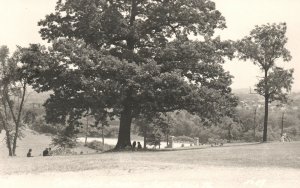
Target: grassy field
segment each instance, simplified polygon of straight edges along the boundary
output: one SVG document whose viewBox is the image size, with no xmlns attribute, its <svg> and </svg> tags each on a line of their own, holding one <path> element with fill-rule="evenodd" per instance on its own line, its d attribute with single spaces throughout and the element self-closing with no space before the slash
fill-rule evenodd
<svg viewBox="0 0 300 188">
<path fill-rule="evenodd" d="M 113 152 L 98 154 L 91 154 L 68 156 L 56 156 L 44 157 L 38 156 L 31 158 L 22 157 L 10 158 L 7 157 L 2 159 L 0 165 L 0 174 L 40 173 L 45 172 L 57 172 L 76 171 L 104 169 L 113 170 L 130 170 L 134 171 L 160 169 L 195 168 L 199 166 L 241 167 L 267 167 L 300 169 L 300 142 L 291 142 L 289 143 L 274 143 L 229 145 L 221 147 L 196 148 L 189 150 L 168 151 L 124 152 Z"/>
<path fill-rule="evenodd" d="M 0 183 L 6 187 L 49 187 L 84 187 L 152 187 L 198 187 L 208 188 L 227 187 L 280 187 L 299 188 L 300 182 L 300 142 L 295 142 L 283 143 L 275 142 L 260 144 L 261 143 L 228 144 L 222 147 L 204 147 L 170 151 L 119 152 L 110 152 L 98 154 L 90 154 L 67 156 L 54 156 L 44 157 L 37 155 L 31 158 L 20 156 L 11 158 L 2 155 L 0 165 Z M 35 148 L 44 148 L 37 143 Z M 30 138 L 26 138 L 32 142 L 37 140 Z M 44 140 L 43 146 L 49 143 Z M 22 148 L 22 142 L 20 142 L 20 151 Z M 2 147 L 2 152 L 6 149 Z"/>
</svg>

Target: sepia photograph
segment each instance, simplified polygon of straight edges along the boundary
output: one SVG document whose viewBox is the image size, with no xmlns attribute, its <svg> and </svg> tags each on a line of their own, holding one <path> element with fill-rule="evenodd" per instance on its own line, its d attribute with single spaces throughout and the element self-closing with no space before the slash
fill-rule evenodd
<svg viewBox="0 0 300 188">
<path fill-rule="evenodd" d="M 300 188 L 300 0 L 0 0 L 0 187 L 8 188 L 183 188 Z"/>
</svg>

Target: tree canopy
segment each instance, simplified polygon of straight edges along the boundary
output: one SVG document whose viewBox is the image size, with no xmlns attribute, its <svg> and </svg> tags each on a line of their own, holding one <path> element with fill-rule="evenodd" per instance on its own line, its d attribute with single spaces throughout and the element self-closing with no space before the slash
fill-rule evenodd
<svg viewBox="0 0 300 188">
<path fill-rule="evenodd" d="M 65 122 L 67 120 L 71 123 L 77 120 L 88 111 L 91 115 L 107 113 L 111 116 L 120 116 L 120 127 L 117 148 L 123 148 L 130 145 L 130 126 L 133 118 L 137 117 L 139 114 L 165 112 L 184 109 L 197 114 L 204 120 L 218 121 L 218 117 L 231 114 L 232 109 L 236 104 L 236 99 L 231 93 L 230 85 L 232 76 L 223 70 L 224 57 L 233 58 L 234 49 L 231 41 L 223 41 L 218 37 L 213 37 L 214 29 L 225 29 L 225 20 L 219 11 L 215 9 L 215 3 L 209 0 L 189 0 L 184 1 L 166 0 L 58 0 L 55 12 L 48 15 L 39 24 L 41 37 L 53 44 L 48 50 L 39 45 L 30 45 L 24 58 L 36 59 L 28 63 L 28 73 L 31 77 L 31 85 L 39 92 L 54 90 L 52 94 L 45 104 L 47 113 L 47 121 Z M 191 35 L 196 36 L 199 40 L 191 40 Z"/>
</svg>

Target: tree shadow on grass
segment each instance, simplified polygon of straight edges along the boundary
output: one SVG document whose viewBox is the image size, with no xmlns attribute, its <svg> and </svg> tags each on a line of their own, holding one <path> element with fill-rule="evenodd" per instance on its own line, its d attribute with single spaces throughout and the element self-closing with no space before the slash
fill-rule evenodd
<svg viewBox="0 0 300 188">
<path fill-rule="evenodd" d="M 113 148 L 113 149 L 101 152 L 100 154 L 109 153 L 124 152 L 128 153 L 133 152 L 131 153 L 140 152 L 164 152 L 177 151 L 196 150 L 201 150 L 211 148 L 220 148 L 233 147 L 248 146 L 265 144 L 265 142 L 256 142 L 252 143 L 243 143 L 231 144 L 233 143 L 222 145 L 224 146 L 215 146 L 211 147 L 210 145 L 204 145 L 188 147 L 172 148 L 164 148 L 160 149 L 150 148 L 137 150 L 133 150 L 129 148 L 123 149 L 117 149 Z"/>
</svg>

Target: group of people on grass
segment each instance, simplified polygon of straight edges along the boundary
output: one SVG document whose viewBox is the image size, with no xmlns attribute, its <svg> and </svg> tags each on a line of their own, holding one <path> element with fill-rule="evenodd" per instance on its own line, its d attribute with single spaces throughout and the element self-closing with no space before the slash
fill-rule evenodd
<svg viewBox="0 0 300 188">
<path fill-rule="evenodd" d="M 52 154 L 51 148 L 46 148 L 42 153 L 43 156 L 51 156 Z M 33 157 L 31 151 L 32 153 L 32 149 L 29 149 L 27 155 L 27 157 Z"/>
<path fill-rule="evenodd" d="M 132 150 L 135 151 L 137 149 L 138 150 L 142 149 L 142 146 L 140 142 L 133 141 L 132 146 Z M 137 147 L 136 145 L 137 143 Z"/>
<path fill-rule="evenodd" d="M 132 150 L 134 151 L 143 149 L 142 148 L 142 146 L 140 142 L 133 141 L 132 146 Z M 51 148 L 46 148 L 42 153 L 43 156 L 50 156 L 52 155 Z M 32 149 L 29 149 L 27 155 L 27 157 L 33 157 L 32 154 Z"/>
</svg>

